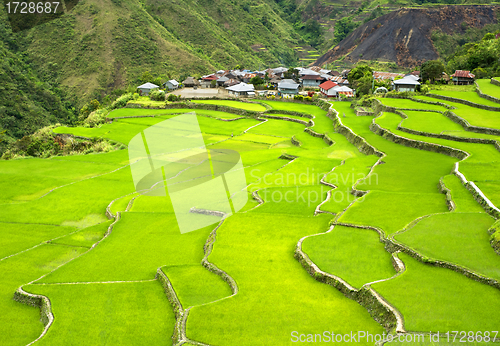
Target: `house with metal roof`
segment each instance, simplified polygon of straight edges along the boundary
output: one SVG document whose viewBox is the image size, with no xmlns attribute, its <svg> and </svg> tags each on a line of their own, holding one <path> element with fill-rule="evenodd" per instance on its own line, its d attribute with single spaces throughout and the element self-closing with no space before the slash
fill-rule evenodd
<svg viewBox="0 0 500 346">
<path fill-rule="evenodd" d="M 254 96 L 255 94 L 255 90 L 254 85 L 245 83 L 244 84 L 243 82 L 236 85 L 230 86 L 232 87 L 227 87 L 226 90 L 228 90 L 229 94 L 235 96 Z"/>
<path fill-rule="evenodd" d="M 169 90 L 174 90 L 178 89 L 179 85 L 179 84 L 176 80 L 172 79 L 164 83 L 163 84 L 164 87 Z"/>
<path fill-rule="evenodd" d="M 414 76 L 407 76 L 407 77 L 400 79 L 396 80 L 393 82 L 394 90 L 395 90 L 399 92 L 414 92 L 416 88 L 420 84 L 415 78 L 411 78 Z"/>
<path fill-rule="evenodd" d="M 203 76 L 201 79 L 200 84 L 202 88 L 208 88 L 212 86 L 212 81 L 217 81 L 218 77 L 212 74 L 212 75 Z"/>
<path fill-rule="evenodd" d="M 137 87 L 137 88 L 143 96 L 144 95 L 148 95 L 151 91 L 159 88 L 159 86 L 148 82 Z"/>
<path fill-rule="evenodd" d="M 305 75 L 300 78 L 301 84 L 302 82 L 303 87 L 309 87 L 316 88 L 326 79 L 320 75 Z"/>
<path fill-rule="evenodd" d="M 454 74 L 451 76 L 452 80 L 455 85 L 469 85 L 474 83 L 474 81 L 475 75 L 465 70 L 456 70 Z"/>
<path fill-rule="evenodd" d="M 278 92 L 282 94 L 282 95 L 287 94 L 297 95 L 298 94 L 298 90 L 300 86 L 300 84 L 293 82 L 285 81 L 281 81 L 283 82 L 278 83 Z"/>
<path fill-rule="evenodd" d="M 224 83 L 230 80 L 229 79 L 229 78 L 225 76 L 223 76 L 218 79 L 217 80 L 217 86 L 221 87 L 224 86 Z"/>
</svg>

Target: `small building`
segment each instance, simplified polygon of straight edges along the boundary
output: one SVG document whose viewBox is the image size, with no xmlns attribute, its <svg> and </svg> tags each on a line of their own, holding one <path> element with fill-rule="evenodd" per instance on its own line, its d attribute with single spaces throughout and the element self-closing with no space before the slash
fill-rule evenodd
<svg viewBox="0 0 500 346">
<path fill-rule="evenodd" d="M 326 79 L 319 75 L 305 75 L 300 78 L 300 79 L 302 82 L 303 87 L 309 87 L 316 88 Z"/>
<path fill-rule="evenodd" d="M 217 80 L 217 86 L 220 87 L 224 86 L 224 83 L 230 80 L 228 79 L 230 78 L 223 76 L 218 79 Z"/>
<path fill-rule="evenodd" d="M 333 88 L 334 92 L 336 92 L 336 96 L 337 96 L 340 98 L 342 95 L 349 98 L 354 97 L 354 90 L 346 86 L 342 86 L 338 85 Z"/>
<path fill-rule="evenodd" d="M 201 79 L 201 80 L 200 84 L 202 88 L 208 88 L 212 87 L 212 81 L 217 81 L 218 77 L 212 74 L 212 75 L 203 76 Z"/>
<path fill-rule="evenodd" d="M 456 70 L 454 74 L 451 76 L 452 80 L 455 85 L 469 85 L 474 83 L 474 81 L 475 75 L 471 73 L 468 71 L 460 70 Z"/>
<path fill-rule="evenodd" d="M 173 79 L 168 81 L 163 84 L 166 89 L 170 90 L 174 90 L 178 89 L 179 85 L 179 83 L 177 81 Z"/>
<path fill-rule="evenodd" d="M 296 95 L 298 94 L 298 90 L 300 86 L 301 85 L 296 83 L 284 82 L 285 81 L 278 83 L 278 91 L 283 95 Z"/>
<path fill-rule="evenodd" d="M 137 88 L 143 96 L 144 95 L 148 95 L 151 91 L 159 88 L 159 86 L 148 82 L 137 87 Z"/>
<path fill-rule="evenodd" d="M 327 97 L 333 97 L 337 96 L 337 92 L 334 88 L 339 85 L 338 84 L 330 80 L 319 85 L 320 91 L 321 93 Z"/>
<path fill-rule="evenodd" d="M 404 78 L 393 81 L 394 89 L 395 90 L 399 92 L 414 92 L 416 88 L 416 87 L 421 84 L 416 80 L 414 76 L 409 76 Z"/>
<path fill-rule="evenodd" d="M 230 79 L 225 82 L 224 82 L 223 86 L 226 87 L 230 87 L 235 85 L 240 84 L 240 81 L 236 79 Z"/>
<path fill-rule="evenodd" d="M 269 84 L 276 86 L 275 87 L 281 82 L 281 78 L 280 78 L 276 76 L 274 76 L 269 82 Z"/>
<path fill-rule="evenodd" d="M 254 96 L 255 92 L 254 85 L 250 84 L 242 83 L 226 88 L 227 89 L 230 95 L 239 96 Z"/>
<path fill-rule="evenodd" d="M 183 81 L 183 85 L 186 87 L 193 87 L 198 86 L 200 85 L 199 81 L 192 77 L 188 77 Z"/>
</svg>

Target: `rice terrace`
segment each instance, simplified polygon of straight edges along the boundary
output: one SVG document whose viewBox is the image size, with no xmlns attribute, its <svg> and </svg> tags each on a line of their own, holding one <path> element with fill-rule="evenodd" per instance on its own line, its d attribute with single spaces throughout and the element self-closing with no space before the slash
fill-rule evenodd
<svg viewBox="0 0 500 346">
<path fill-rule="evenodd" d="M 500 341 L 500 219 L 500 86 L 479 79 L 480 94 L 470 91 L 433 90 L 425 95 L 405 98 L 372 97 L 362 110 L 347 101 L 286 102 L 260 98 L 249 101 L 205 100 L 160 103 L 149 108 L 131 105 L 111 111 L 102 127 L 53 127 L 53 132 L 60 138 L 106 139 L 116 147 L 107 153 L 0 160 L 1 188 L 0 307 L 3 322 L 0 326 L 0 345 L 285 345 L 311 342 L 366 345 L 399 344 L 429 345 L 486 344 Z M 168 165 L 161 163 L 166 137 L 157 131 L 154 145 L 149 139 L 153 127 L 176 123 L 176 146 Z M 183 216 L 201 227 L 183 232 L 174 194 L 188 188 L 195 203 Z M 193 140 L 204 148 L 193 155 L 182 154 L 181 146 Z M 132 141 L 144 144 L 135 160 L 131 159 Z M 149 179 L 139 181 L 132 174 L 140 166 Z M 194 119 L 194 132 L 186 132 L 184 119 Z"/>
</svg>

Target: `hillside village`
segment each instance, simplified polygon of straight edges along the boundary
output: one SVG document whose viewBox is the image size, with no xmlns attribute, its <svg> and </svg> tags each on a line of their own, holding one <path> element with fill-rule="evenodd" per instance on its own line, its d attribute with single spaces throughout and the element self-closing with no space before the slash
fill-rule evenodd
<svg viewBox="0 0 500 346">
<path fill-rule="evenodd" d="M 356 96 L 356 88 L 350 85 L 349 78 L 350 70 L 336 71 L 322 68 L 318 66 L 314 66 L 307 68 L 300 67 L 293 69 L 284 67 L 270 68 L 262 71 L 240 70 L 220 70 L 200 78 L 188 77 L 181 82 L 174 79 L 165 82 L 161 86 L 148 82 L 137 87 L 138 92 L 146 97 L 152 90 L 162 90 L 166 92 L 172 92 L 187 98 L 212 97 L 256 97 L 291 98 L 300 99 L 315 96 L 336 99 L 352 98 Z M 408 74 L 391 72 L 373 71 L 372 76 L 372 92 L 377 93 L 385 93 L 391 90 L 398 92 L 411 92 L 420 91 L 421 80 L 420 71 L 414 71 Z M 475 76 L 469 71 L 458 70 L 450 76 L 443 72 L 440 79 L 441 83 L 451 83 L 459 85 L 466 85 L 473 84 Z M 215 89 L 211 92 L 207 89 Z"/>
</svg>

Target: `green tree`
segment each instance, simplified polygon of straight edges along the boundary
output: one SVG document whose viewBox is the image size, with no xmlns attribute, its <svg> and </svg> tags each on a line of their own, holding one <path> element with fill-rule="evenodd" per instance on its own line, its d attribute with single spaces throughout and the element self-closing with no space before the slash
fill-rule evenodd
<svg viewBox="0 0 500 346">
<path fill-rule="evenodd" d="M 365 65 L 360 65 L 350 71 L 348 75 L 348 79 L 350 86 L 354 88 L 358 97 L 360 96 L 369 94 L 371 90 L 373 81 L 373 70 L 369 66 Z"/>
<path fill-rule="evenodd" d="M 433 84 L 437 79 L 441 79 L 442 75 L 442 74 L 445 70 L 445 66 L 444 65 L 441 61 L 437 60 L 431 60 L 424 62 L 421 67 L 421 77 L 423 81 L 430 80 Z"/>
<path fill-rule="evenodd" d="M 150 82 L 152 82 L 154 79 L 150 71 L 146 71 L 142 74 L 141 78 L 141 82 L 145 83 Z"/>
<path fill-rule="evenodd" d="M 353 22 L 351 17 L 345 17 L 335 23 L 334 30 L 334 43 L 337 44 L 345 38 L 346 38 L 348 34 L 354 30 L 357 26 L 357 24 Z"/>
<path fill-rule="evenodd" d="M 264 84 L 264 80 L 262 78 L 258 76 L 255 76 L 250 79 L 249 83 L 255 85 L 259 85 Z"/>
</svg>

